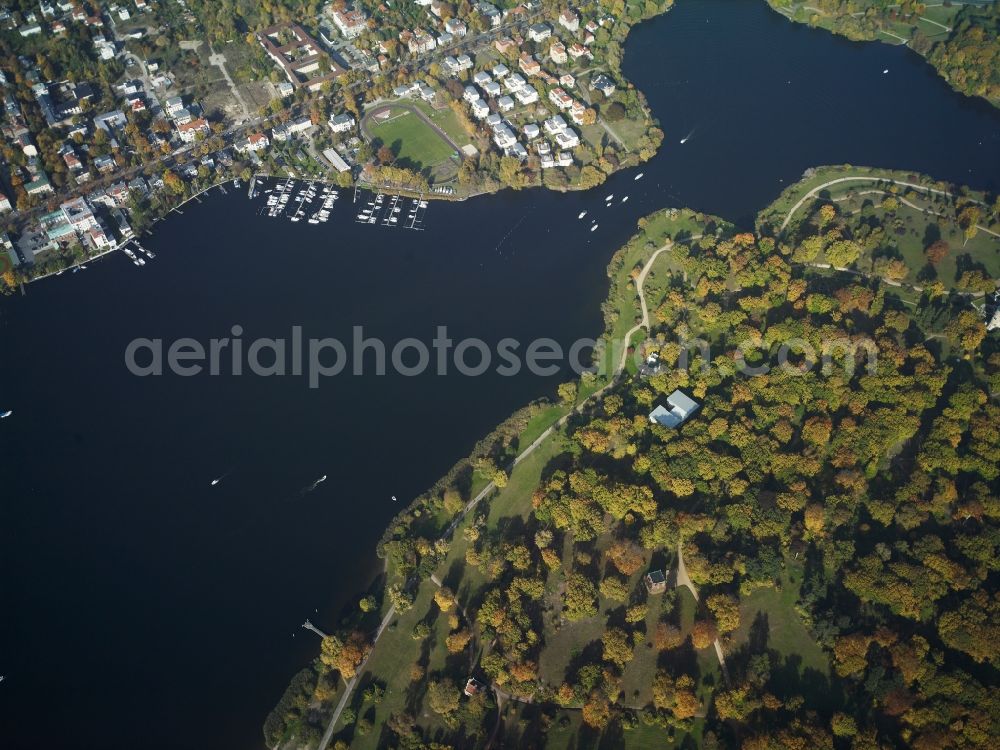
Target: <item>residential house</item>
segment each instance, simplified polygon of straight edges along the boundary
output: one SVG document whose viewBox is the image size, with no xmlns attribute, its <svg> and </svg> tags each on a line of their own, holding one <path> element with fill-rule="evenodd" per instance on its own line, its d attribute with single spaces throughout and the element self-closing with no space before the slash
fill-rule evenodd
<svg viewBox="0 0 1000 750">
<path fill-rule="evenodd" d="M 481 98 L 477 98 L 475 101 L 471 102 L 471 109 L 473 116 L 477 119 L 481 120 L 487 117 L 490 113 L 489 105 Z"/>
<path fill-rule="evenodd" d="M 548 95 L 551 102 L 562 110 L 567 110 L 573 105 L 573 99 L 560 87 L 550 90 Z"/>
<path fill-rule="evenodd" d="M 463 20 L 455 18 L 450 18 L 445 23 L 445 28 L 446 32 L 451 34 L 455 37 L 461 37 L 466 35 L 468 31 L 466 23 Z"/>
<path fill-rule="evenodd" d="M 494 44 L 495 49 L 502 55 L 512 55 L 516 53 L 518 49 L 517 43 L 512 39 L 508 37 L 504 37 L 495 41 Z"/>
<path fill-rule="evenodd" d="M 568 53 L 569 57 L 575 60 L 585 56 L 593 57 L 591 52 L 584 46 L 578 43 L 573 43 L 568 49 Z"/>
<path fill-rule="evenodd" d="M 364 14 L 357 10 L 334 10 L 332 14 L 333 23 L 338 29 L 343 37 L 347 39 L 354 39 L 361 35 L 367 28 L 367 20 Z"/>
<path fill-rule="evenodd" d="M 436 97 L 436 93 L 433 88 L 425 84 L 421 84 L 418 89 L 418 93 L 421 99 L 428 102 L 433 102 Z"/>
<path fill-rule="evenodd" d="M 312 127 L 312 122 L 309 116 L 303 116 L 287 122 L 272 129 L 272 137 L 274 140 L 284 142 L 296 134 L 304 132 L 308 130 Z"/>
<path fill-rule="evenodd" d="M 492 73 L 494 77 L 498 79 L 502 79 L 511 73 L 509 69 L 505 64 L 499 63 L 492 68 Z"/>
<path fill-rule="evenodd" d="M 679 390 L 676 390 L 667 397 L 667 406 L 659 405 L 649 414 L 650 422 L 673 428 L 679 427 L 699 408 L 699 404 Z"/>
<path fill-rule="evenodd" d="M 465 101 L 471 103 L 475 100 L 481 98 L 479 92 L 471 85 L 467 85 L 464 89 L 463 98 Z"/>
<path fill-rule="evenodd" d="M 342 133 L 351 131 L 354 127 L 356 122 L 353 116 L 348 113 L 342 113 L 330 119 L 328 125 L 331 131 L 335 133 Z"/>
<path fill-rule="evenodd" d="M 552 28 L 548 24 L 543 22 L 544 23 L 537 23 L 530 26 L 528 32 L 528 38 L 532 41 L 537 42 L 541 42 L 552 36 Z"/>
<path fill-rule="evenodd" d="M 493 98 L 496 98 L 500 96 L 502 92 L 501 85 L 493 80 L 483 85 L 483 90 L 486 95 Z"/>
<path fill-rule="evenodd" d="M 498 100 L 497 105 L 501 112 L 507 112 L 512 110 L 515 105 L 514 101 L 511 97 L 507 96 L 503 96 Z"/>
<path fill-rule="evenodd" d="M 566 9 L 558 16 L 558 23 L 570 32 L 577 32 L 580 26 L 580 21 L 579 16 L 570 9 Z"/>
<path fill-rule="evenodd" d="M 539 127 L 536 123 L 529 123 L 523 126 L 523 131 L 524 135 L 529 142 L 540 136 L 541 131 Z"/>
<path fill-rule="evenodd" d="M 533 104 L 539 101 L 539 96 L 537 91 L 531 87 L 524 87 L 515 92 L 514 95 L 522 106 L 527 106 Z"/>
<path fill-rule="evenodd" d="M 8 197 L 0 192 L 0 212 L 7 212 L 12 210 L 12 206 L 10 201 Z"/>
<path fill-rule="evenodd" d="M 615 92 L 616 88 L 615 84 L 610 78 L 603 74 L 599 74 L 593 78 L 590 85 L 592 89 L 600 91 L 605 97 L 609 97 Z"/>
<path fill-rule="evenodd" d="M 560 85 L 567 88 L 574 88 L 576 82 L 575 77 L 571 74 L 567 73 L 560 76 L 559 81 Z"/>
<path fill-rule="evenodd" d="M 197 118 L 177 126 L 178 134 L 182 141 L 186 143 L 190 143 L 195 141 L 198 134 L 200 133 L 207 136 L 211 131 L 207 120 L 203 118 Z"/>
<path fill-rule="evenodd" d="M 555 140 L 560 149 L 567 150 L 571 150 L 579 146 L 580 140 L 578 134 L 570 128 L 568 127 L 561 132 L 555 135 Z"/>
<path fill-rule="evenodd" d="M 586 110 L 586 106 L 582 102 L 574 101 L 569 110 L 569 114 L 572 121 L 577 125 L 583 125 L 583 122 Z"/>
<path fill-rule="evenodd" d="M 549 58 L 555 63 L 560 64 L 564 64 L 568 62 L 567 48 L 560 42 L 553 42 L 549 49 Z"/>
<path fill-rule="evenodd" d="M 433 36 L 422 30 L 418 29 L 412 33 L 407 42 L 407 47 L 411 54 L 418 54 L 431 51 L 436 48 L 436 41 Z"/>
<path fill-rule="evenodd" d="M 509 92 L 513 93 L 526 87 L 528 82 L 520 75 L 515 73 L 507 77 L 504 84 Z"/>
<path fill-rule="evenodd" d="M 541 65 L 534 57 L 534 56 L 525 52 L 521 54 L 518 63 L 518 65 L 521 71 L 530 76 L 536 76 L 541 70 Z"/>
<path fill-rule="evenodd" d="M 544 122 L 543 127 L 546 133 L 551 136 L 554 136 L 564 131 L 568 127 L 567 124 L 561 115 L 555 115 L 551 118 L 550 118 Z"/>
<path fill-rule="evenodd" d="M 476 85 L 483 86 L 492 81 L 490 74 L 485 71 L 479 71 L 473 76 L 473 81 Z"/>
<path fill-rule="evenodd" d="M 256 153 L 268 148 L 271 143 L 267 135 L 263 133 L 256 133 L 251 135 L 243 141 L 237 147 L 237 151 L 244 153 Z"/>
</svg>

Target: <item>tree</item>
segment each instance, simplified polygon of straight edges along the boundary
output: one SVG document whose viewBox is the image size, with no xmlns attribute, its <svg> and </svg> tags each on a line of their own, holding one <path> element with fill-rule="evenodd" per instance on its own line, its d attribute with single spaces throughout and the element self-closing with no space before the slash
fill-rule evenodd
<svg viewBox="0 0 1000 750">
<path fill-rule="evenodd" d="M 472 637 L 472 632 L 466 629 L 458 631 L 449 635 L 446 640 L 446 645 L 449 653 L 459 653 L 464 650 L 466 646 Z"/>
<path fill-rule="evenodd" d="M 577 396 L 577 383 L 572 381 L 560 385 L 557 390 L 560 398 L 564 403 L 569 404 L 575 403 Z"/>
<path fill-rule="evenodd" d="M 660 651 L 670 650 L 679 646 L 684 642 L 684 637 L 680 629 L 675 626 L 665 622 L 659 622 L 653 636 L 653 644 L 656 649 Z"/>
<path fill-rule="evenodd" d="M 720 632 L 727 633 L 734 631 L 740 627 L 740 613 L 738 600 L 734 596 L 719 593 L 709 596 L 706 601 L 707 606 L 714 616 Z"/>
<path fill-rule="evenodd" d="M 619 628 L 613 628 L 604 632 L 602 640 L 603 646 L 603 658 L 621 668 L 632 659 L 633 654 L 633 650 L 627 634 Z"/>
<path fill-rule="evenodd" d="M 452 716 L 459 709 L 461 693 L 452 681 L 448 679 L 430 682 L 427 691 L 427 695 L 430 708 L 436 713 L 447 718 Z"/>
<path fill-rule="evenodd" d="M 435 591 L 434 596 L 434 600 L 443 612 L 447 612 L 454 607 L 456 603 L 455 596 L 449 588 L 442 586 Z"/>
<path fill-rule="evenodd" d="M 566 618 L 572 621 L 591 617 L 597 614 L 597 592 L 592 582 L 582 574 L 576 572 L 567 579 L 565 596 Z"/>
<path fill-rule="evenodd" d="M 700 620 L 694 623 L 691 634 L 692 644 L 698 649 L 704 649 L 710 647 L 716 639 L 717 635 L 716 625 L 708 620 Z"/>
<path fill-rule="evenodd" d="M 356 675 L 356 668 L 364 658 L 368 645 L 364 634 L 354 631 L 344 641 L 335 635 L 330 635 L 322 640 L 320 659 L 323 664 L 339 671 L 344 681 L 349 680 Z"/>
<path fill-rule="evenodd" d="M 928 262 L 935 266 L 939 265 L 947 256 L 950 251 L 950 247 L 946 240 L 941 239 L 937 239 L 923 251 Z"/>
<path fill-rule="evenodd" d="M 584 705 L 582 711 L 582 717 L 584 722 L 589 726 L 596 729 L 602 729 L 608 725 L 611 715 L 611 708 L 607 699 L 599 693 L 595 692 Z"/>
<path fill-rule="evenodd" d="M 630 576 L 641 568 L 645 563 L 645 556 L 641 548 L 629 541 L 617 541 L 610 546 L 608 550 L 608 558 L 617 569 L 626 576 Z"/>
</svg>

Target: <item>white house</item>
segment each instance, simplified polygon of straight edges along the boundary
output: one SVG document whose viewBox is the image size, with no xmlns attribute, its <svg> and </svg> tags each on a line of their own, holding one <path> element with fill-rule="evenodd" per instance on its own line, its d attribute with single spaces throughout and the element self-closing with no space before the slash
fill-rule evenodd
<svg viewBox="0 0 1000 750">
<path fill-rule="evenodd" d="M 467 25 L 462 19 L 452 18 L 445 22 L 445 31 L 456 37 L 466 36 L 467 32 Z"/>
<path fill-rule="evenodd" d="M 475 74 L 473 78 L 474 83 L 480 86 L 483 86 L 488 83 L 492 81 L 490 74 L 485 71 L 480 71 Z"/>
<path fill-rule="evenodd" d="M 335 10 L 332 15 L 333 21 L 342 35 L 348 39 L 354 39 L 361 35 L 367 28 L 367 20 L 362 12 L 355 10 Z"/>
<path fill-rule="evenodd" d="M 559 24 L 571 32 L 575 32 L 579 30 L 580 24 L 580 20 L 576 13 L 566 8 L 559 16 L 558 19 Z"/>
<path fill-rule="evenodd" d="M 494 140 L 499 148 L 504 149 L 512 147 L 517 141 L 515 134 L 506 125 L 502 125 L 494 131 Z"/>
<path fill-rule="evenodd" d="M 525 136 L 529 141 L 539 137 L 541 131 L 539 127 L 536 123 L 529 123 L 523 126 L 523 132 Z"/>
<path fill-rule="evenodd" d="M 545 131 L 548 135 L 553 136 L 564 131 L 567 127 L 567 124 L 561 115 L 556 115 L 545 121 L 543 126 Z"/>
<path fill-rule="evenodd" d="M 508 67 L 501 63 L 493 67 L 492 70 L 493 76 L 496 78 L 501 79 L 509 75 L 510 71 Z"/>
<path fill-rule="evenodd" d="M 330 119 L 328 125 L 331 131 L 335 133 L 342 133 L 351 131 L 355 124 L 355 120 L 353 116 L 348 113 L 342 113 Z"/>
<path fill-rule="evenodd" d="M 675 428 L 679 426 L 689 418 L 699 408 L 699 404 L 690 398 L 679 390 L 675 390 L 667 399 L 668 408 L 663 405 L 658 405 L 649 415 L 650 422 L 659 424 L 666 427 Z"/>
<path fill-rule="evenodd" d="M 497 103 L 499 108 L 501 112 L 507 112 L 512 110 L 515 105 L 514 100 L 508 96 L 504 96 L 499 99 Z"/>
<path fill-rule="evenodd" d="M 521 105 L 526 106 L 538 102 L 539 98 L 537 91 L 534 88 L 526 87 L 515 92 L 515 96 Z"/>
<path fill-rule="evenodd" d="M 471 109 L 473 116 L 477 119 L 481 120 L 489 116 L 490 110 L 488 104 L 483 99 L 479 98 L 471 103 Z"/>
<path fill-rule="evenodd" d="M 540 42 L 552 36 L 552 28 L 546 23 L 537 23 L 529 26 L 528 37 L 529 39 L 535 42 Z"/>
<path fill-rule="evenodd" d="M 491 97 L 496 98 L 500 96 L 502 92 L 501 85 L 494 81 L 490 81 L 483 86 L 483 89 L 486 94 Z"/>
<path fill-rule="evenodd" d="M 464 90 L 463 97 L 464 100 L 470 103 L 474 102 L 476 99 L 480 98 L 479 92 L 471 85 L 467 85 Z"/>
<path fill-rule="evenodd" d="M 559 148 L 565 150 L 570 150 L 576 148 L 580 143 L 579 137 L 573 129 L 567 128 L 554 136 Z"/>
</svg>

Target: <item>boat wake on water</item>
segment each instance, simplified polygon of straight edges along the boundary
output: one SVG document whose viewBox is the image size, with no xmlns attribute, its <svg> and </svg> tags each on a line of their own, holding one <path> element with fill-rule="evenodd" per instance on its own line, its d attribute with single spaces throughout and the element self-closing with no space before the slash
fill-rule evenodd
<svg viewBox="0 0 1000 750">
<path fill-rule="evenodd" d="M 685 144 L 693 135 L 696 129 L 692 129 L 685 137 L 680 140 L 680 144 Z"/>
<path fill-rule="evenodd" d="M 319 485 L 327 480 L 327 475 L 324 475 L 318 479 L 307 487 L 300 491 L 300 497 L 313 492 Z"/>
</svg>

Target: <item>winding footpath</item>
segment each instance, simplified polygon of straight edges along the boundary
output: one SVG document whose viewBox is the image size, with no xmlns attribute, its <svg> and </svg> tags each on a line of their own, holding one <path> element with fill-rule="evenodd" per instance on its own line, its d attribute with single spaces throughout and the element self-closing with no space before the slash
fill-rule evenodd
<svg viewBox="0 0 1000 750">
<path fill-rule="evenodd" d="M 619 361 L 612 377 L 607 384 L 596 391 L 545 430 L 513 460 L 512 468 L 523 462 L 574 415 L 581 414 L 586 406 L 600 399 L 619 382 L 625 371 L 628 357 L 628 343 L 638 330 L 649 328 L 649 314 L 643 288 L 646 279 L 655 261 L 663 252 L 672 248 L 674 244 L 670 241 L 653 252 L 636 278 L 636 287 L 641 309 L 641 320 L 627 332 Z M 318 746 L 318 750 L 327 750 L 337 723 L 350 698 L 357 683 L 380 638 L 397 612 L 393 604 L 387 611 L 373 640 L 372 647 L 356 670 L 356 676 L 346 682 L 345 689 L 329 721 Z M 441 538 L 447 540 L 451 536 L 460 522 L 484 499 L 498 487 L 494 481 L 490 481 L 482 490 L 469 501 L 463 510 L 448 526 Z M 721 649 L 717 642 L 717 652 L 725 670 Z M 442 585 L 435 575 L 431 579 L 437 586 Z M 688 241 L 698 239 L 703 235 L 691 236 Z M 692 585 L 692 590 L 697 600 L 697 594 Z"/>
<path fill-rule="evenodd" d="M 885 176 L 854 176 L 834 179 L 826 182 L 808 191 L 789 211 L 780 227 L 780 231 L 784 231 L 790 222 L 794 214 L 809 200 L 815 198 L 819 192 L 833 185 L 848 182 L 887 182 L 952 198 L 957 197 L 949 192 L 913 183 L 898 180 Z M 980 201 L 974 201 L 981 205 Z M 992 234 L 989 230 L 984 230 Z"/>
</svg>

